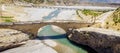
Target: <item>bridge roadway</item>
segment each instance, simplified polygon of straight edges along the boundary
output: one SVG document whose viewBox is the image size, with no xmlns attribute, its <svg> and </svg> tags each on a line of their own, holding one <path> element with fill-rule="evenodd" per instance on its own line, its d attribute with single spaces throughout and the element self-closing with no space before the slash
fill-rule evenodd
<svg viewBox="0 0 120 53">
<path fill-rule="evenodd" d="M 49 25 L 54 25 L 59 27 L 65 30 L 66 31 L 70 28 L 77 28 L 86 27 L 92 24 L 88 23 L 83 23 L 69 22 L 39 22 L 41 23 L 37 22 L 29 22 L 23 23 L 17 22 L 19 23 L 9 23 L 5 24 L 7 23 L 2 23 L 0 24 L 0 28 L 4 28 L 11 29 L 19 30 L 26 33 L 29 33 L 35 36 L 37 35 L 39 29 L 44 26 Z"/>
</svg>

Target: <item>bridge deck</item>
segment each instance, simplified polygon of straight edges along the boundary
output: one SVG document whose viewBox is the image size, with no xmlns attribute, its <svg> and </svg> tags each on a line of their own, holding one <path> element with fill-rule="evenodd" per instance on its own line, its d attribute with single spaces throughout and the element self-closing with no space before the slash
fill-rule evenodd
<svg viewBox="0 0 120 53">
<path fill-rule="evenodd" d="M 51 22 L 47 23 L 48 22 L 44 23 L 23 23 L 19 24 L 21 23 L 17 24 L 19 23 L 14 23 L 9 25 L 7 24 L 8 25 L 4 24 L 0 24 L 0 28 L 7 28 L 19 30 L 25 32 L 30 33 L 34 35 L 37 35 L 39 29 L 44 26 L 49 25 L 54 25 L 59 27 L 65 30 L 66 31 L 70 28 L 76 28 L 87 27 L 92 24 L 90 23 L 82 23 L 68 22 L 63 23 L 57 22 Z"/>
</svg>

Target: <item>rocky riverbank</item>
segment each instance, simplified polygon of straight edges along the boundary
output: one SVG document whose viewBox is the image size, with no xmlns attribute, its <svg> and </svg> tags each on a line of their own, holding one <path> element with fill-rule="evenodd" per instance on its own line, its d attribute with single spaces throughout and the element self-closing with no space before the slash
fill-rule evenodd
<svg viewBox="0 0 120 53">
<path fill-rule="evenodd" d="M 51 46 L 53 46 L 54 45 L 52 41 L 47 41 L 49 42 L 46 41 L 45 43 L 40 40 L 35 40 L 37 39 L 31 40 L 30 39 L 31 36 L 27 34 L 21 32 L 21 31 L 10 29 L 0 29 L 0 53 L 57 53 L 57 51 L 50 47 Z M 51 45 L 49 46 L 47 45 L 45 44 L 48 44 Z"/>
<path fill-rule="evenodd" d="M 57 53 L 57 51 L 56 51 L 52 48 L 44 44 L 39 40 L 30 40 L 23 42 L 26 44 L 19 47 L 11 49 L 1 52 L 2 53 Z"/>
<path fill-rule="evenodd" d="M 120 53 L 120 33 L 119 32 L 110 30 L 97 28 L 83 28 L 79 29 L 75 29 L 73 31 L 72 29 L 68 31 L 67 35 L 68 34 L 69 35 L 68 38 L 72 41 L 76 42 L 76 43 L 88 46 L 92 48 L 99 53 Z"/>
<path fill-rule="evenodd" d="M 25 43 L 20 43 L 29 39 L 29 35 L 26 34 L 21 32 L 22 31 L 19 31 L 11 29 L 0 29 L 0 51 L 1 51 L 11 48 L 19 46 L 24 44 Z"/>
</svg>

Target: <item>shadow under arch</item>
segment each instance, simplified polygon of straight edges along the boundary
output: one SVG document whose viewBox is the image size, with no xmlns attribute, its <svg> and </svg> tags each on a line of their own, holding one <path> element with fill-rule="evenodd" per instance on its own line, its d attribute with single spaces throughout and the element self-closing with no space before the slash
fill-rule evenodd
<svg viewBox="0 0 120 53">
<path fill-rule="evenodd" d="M 66 31 L 60 27 L 55 25 L 46 25 L 44 26 L 39 29 L 38 28 L 37 39 L 43 40 L 48 39 L 59 39 L 66 38 L 65 33 L 66 35 Z"/>
</svg>

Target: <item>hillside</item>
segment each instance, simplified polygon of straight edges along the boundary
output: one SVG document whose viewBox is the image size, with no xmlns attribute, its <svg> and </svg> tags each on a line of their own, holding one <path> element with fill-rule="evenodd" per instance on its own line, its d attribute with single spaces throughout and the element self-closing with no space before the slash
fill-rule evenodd
<svg viewBox="0 0 120 53">
<path fill-rule="evenodd" d="M 7 4 L 11 3 L 12 4 L 17 3 L 18 4 L 22 4 L 26 3 L 26 4 L 30 3 L 37 4 L 41 4 L 44 5 L 42 4 L 47 5 L 68 5 L 66 6 L 73 5 L 82 5 L 87 6 L 85 5 L 98 6 L 111 6 L 116 7 L 114 6 L 119 7 L 120 5 L 120 0 L 0 0 L 1 1 L 3 2 L 1 3 L 7 3 Z"/>
<path fill-rule="evenodd" d="M 112 29 L 120 31 L 120 6 L 119 8 L 115 10 L 115 11 L 106 21 L 106 28 L 111 29 Z"/>
<path fill-rule="evenodd" d="M 118 31 L 120 31 L 120 7 L 116 9 L 113 14 L 108 17 L 105 21 L 104 23 L 100 24 L 95 24 L 94 27 L 101 27 L 106 29 L 110 29 Z M 105 26 L 102 26 L 103 25 Z"/>
</svg>

